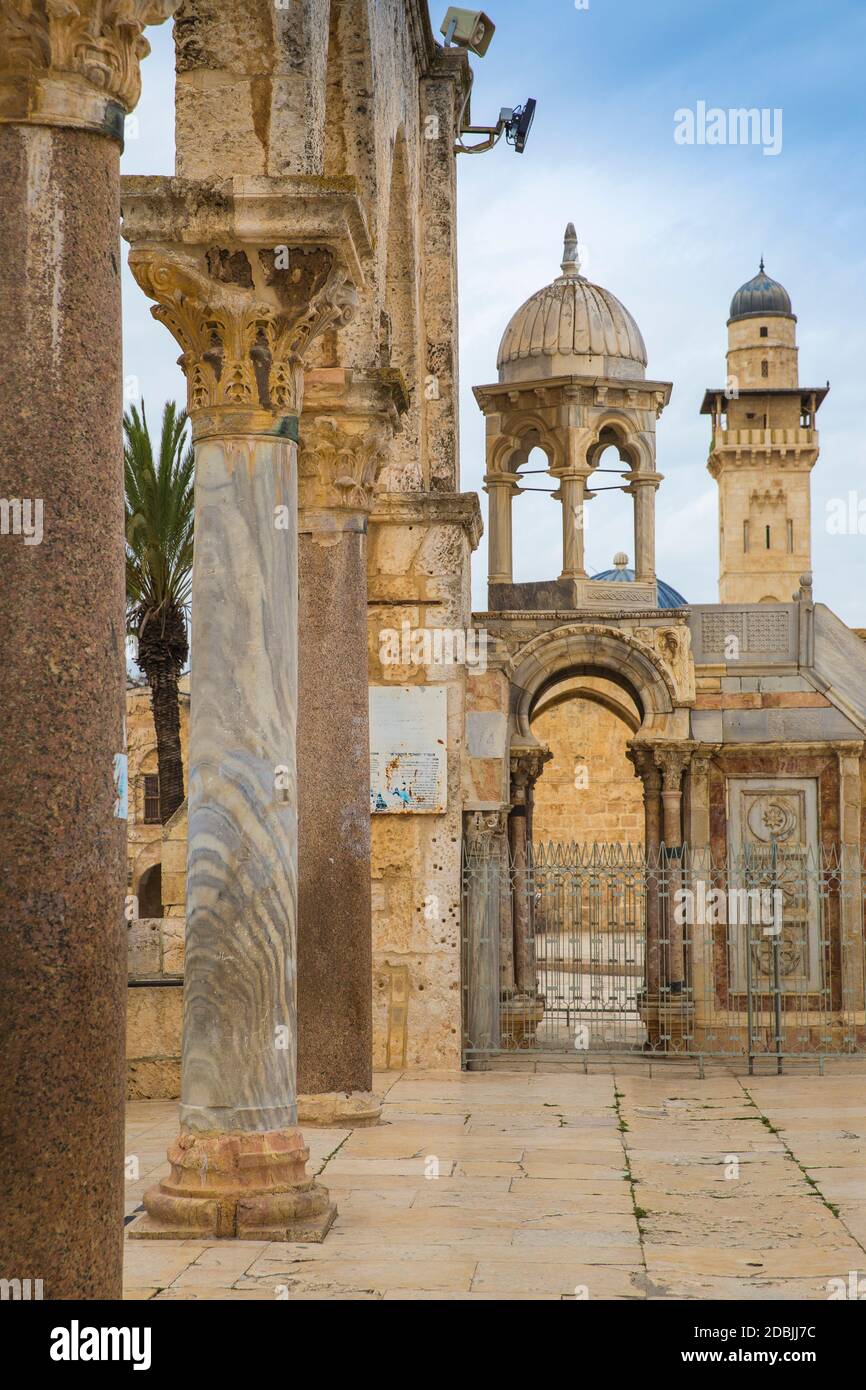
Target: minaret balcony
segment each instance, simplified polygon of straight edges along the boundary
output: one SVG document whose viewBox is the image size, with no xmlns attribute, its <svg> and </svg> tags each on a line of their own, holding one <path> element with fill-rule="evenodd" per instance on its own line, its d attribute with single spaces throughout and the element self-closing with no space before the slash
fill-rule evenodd
<svg viewBox="0 0 866 1390">
<path fill-rule="evenodd" d="M 777 428 L 775 429 L 746 429 L 722 430 L 714 432 L 712 446 L 715 451 L 721 448 L 747 449 L 786 448 L 817 448 L 818 432 L 807 428 Z"/>
</svg>

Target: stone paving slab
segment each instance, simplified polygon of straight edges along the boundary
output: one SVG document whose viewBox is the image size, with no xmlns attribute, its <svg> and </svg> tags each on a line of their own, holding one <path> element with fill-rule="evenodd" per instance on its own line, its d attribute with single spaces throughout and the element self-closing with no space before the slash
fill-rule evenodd
<svg viewBox="0 0 866 1390">
<path fill-rule="evenodd" d="M 338 1220 L 322 1245 L 194 1240 L 126 1242 L 126 1297 L 133 1299 L 445 1300 L 824 1299 L 829 1278 L 866 1277 L 866 1073 L 855 1065 L 825 1077 L 800 1069 L 794 1075 L 739 1077 L 721 1066 L 701 1080 L 689 1066 L 592 1067 L 587 1075 L 554 1064 L 517 1071 L 377 1074 L 374 1087 L 383 1100 L 383 1123 L 359 1130 L 306 1130 L 312 1172 L 320 1171 L 339 1208 Z M 166 1172 L 165 1148 L 175 1135 L 177 1107 L 168 1102 L 132 1102 L 126 1152 L 138 1160 L 138 1173 L 127 1183 L 126 1212 L 135 1211 L 146 1188 Z"/>
</svg>

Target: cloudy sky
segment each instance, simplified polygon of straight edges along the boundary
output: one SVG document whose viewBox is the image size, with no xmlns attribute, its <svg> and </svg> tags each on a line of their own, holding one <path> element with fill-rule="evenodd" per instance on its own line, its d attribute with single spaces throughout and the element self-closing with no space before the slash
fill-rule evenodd
<svg viewBox="0 0 866 1390">
<path fill-rule="evenodd" d="M 854 491 L 866 514 L 866 448 L 861 421 L 866 410 L 866 199 L 862 140 L 866 102 L 861 66 L 866 45 L 866 5 L 850 0 L 578 0 L 487 0 L 497 31 L 485 59 L 474 59 L 473 118 L 491 124 L 502 106 L 537 98 L 538 114 L 525 155 L 502 145 L 488 154 L 460 158 L 461 487 L 478 490 L 484 470 L 483 425 L 470 386 L 495 380 L 498 342 L 509 318 L 526 298 L 557 275 L 564 226 L 576 222 L 587 277 L 612 290 L 636 318 L 647 344 L 650 377 L 674 382 L 673 397 L 658 426 L 658 573 L 694 603 L 717 600 L 717 519 L 715 485 L 705 470 L 710 422 L 698 413 L 704 388 L 723 384 L 728 306 L 736 288 L 755 273 L 763 253 L 768 273 L 786 286 L 799 319 L 800 383 L 832 386 L 820 415 L 822 453 L 813 475 L 813 560 L 817 596 L 853 625 L 866 627 L 866 515 L 862 535 L 829 535 L 828 504 Z M 169 26 L 148 31 L 154 50 L 146 65 L 144 92 L 122 161 L 126 173 L 173 173 L 171 35 Z M 147 304 L 127 273 L 125 284 L 125 372 L 149 403 L 154 420 L 164 399 L 186 396 L 172 340 L 150 318 Z M 781 112 L 781 150 L 766 156 L 760 145 L 683 145 L 674 141 L 675 112 L 701 103 L 710 108 L 758 107 Z M 541 494 L 527 494 L 515 502 L 515 578 L 553 578 L 561 565 L 558 505 Z M 616 550 L 633 551 L 629 511 L 618 493 L 607 493 L 587 510 L 587 556 L 590 573 L 608 567 Z M 486 540 L 473 567 L 475 606 L 485 608 Z M 448 5 L 430 7 L 436 30 Z"/>
</svg>

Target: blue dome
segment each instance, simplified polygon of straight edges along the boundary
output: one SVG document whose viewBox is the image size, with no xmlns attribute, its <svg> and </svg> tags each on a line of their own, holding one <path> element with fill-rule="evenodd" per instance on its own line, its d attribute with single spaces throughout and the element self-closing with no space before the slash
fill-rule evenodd
<svg viewBox="0 0 866 1390">
<path fill-rule="evenodd" d="M 765 272 L 762 259 L 759 273 L 737 291 L 731 303 L 729 321 L 758 316 L 793 316 L 791 300 L 784 287 L 770 278 Z"/>
<path fill-rule="evenodd" d="M 657 579 L 657 605 L 659 609 L 676 609 L 688 606 L 687 600 L 677 591 L 660 579 Z M 592 577 L 593 581 L 618 582 L 634 582 L 636 577 L 635 571 L 627 568 L 615 568 L 600 573 Z"/>
</svg>

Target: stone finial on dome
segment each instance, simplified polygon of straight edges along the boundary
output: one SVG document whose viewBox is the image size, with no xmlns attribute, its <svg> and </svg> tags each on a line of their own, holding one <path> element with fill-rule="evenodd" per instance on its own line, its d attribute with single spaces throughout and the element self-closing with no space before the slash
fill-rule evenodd
<svg viewBox="0 0 866 1390">
<path fill-rule="evenodd" d="M 627 310 L 612 293 L 586 279 L 580 272 L 577 235 L 573 222 L 566 227 L 560 276 L 528 298 L 512 317 L 501 340 L 497 362 L 500 383 L 575 375 L 643 380 L 647 361 L 646 350 L 639 328 Z"/>
<path fill-rule="evenodd" d="M 617 552 L 613 559 L 613 567 L 618 570 L 623 570 L 628 568 L 629 558 L 627 554 L 623 552 Z"/>
<path fill-rule="evenodd" d="M 580 263 L 578 257 L 578 239 L 574 224 L 569 221 L 565 233 L 563 255 L 561 267 L 564 278 L 578 278 L 580 271 Z"/>
</svg>

